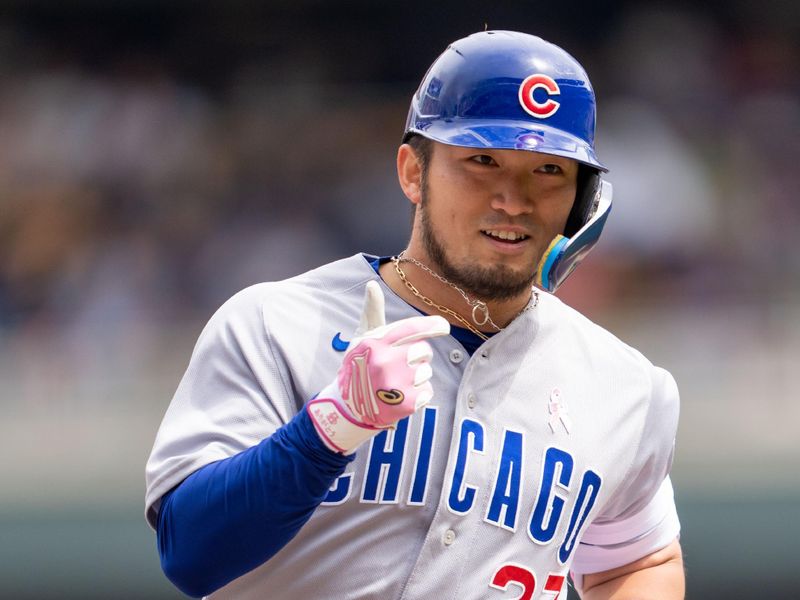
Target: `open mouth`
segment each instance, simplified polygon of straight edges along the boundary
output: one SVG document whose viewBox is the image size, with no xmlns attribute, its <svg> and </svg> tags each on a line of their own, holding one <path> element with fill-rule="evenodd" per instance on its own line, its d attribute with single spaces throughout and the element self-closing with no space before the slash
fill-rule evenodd
<svg viewBox="0 0 800 600">
<path fill-rule="evenodd" d="M 481 230 L 481 233 L 490 238 L 495 240 L 507 243 L 518 243 L 528 239 L 530 236 L 525 234 L 507 231 L 493 230 Z"/>
</svg>

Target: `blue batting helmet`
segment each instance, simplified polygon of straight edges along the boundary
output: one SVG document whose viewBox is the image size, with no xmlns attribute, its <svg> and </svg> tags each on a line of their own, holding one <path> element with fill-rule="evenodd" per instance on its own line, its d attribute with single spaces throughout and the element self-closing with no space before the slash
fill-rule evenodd
<svg viewBox="0 0 800 600">
<path fill-rule="evenodd" d="M 442 143 L 465 147 L 529 150 L 571 158 L 602 171 L 608 170 L 597 160 L 594 149 L 595 115 L 595 96 L 586 72 L 574 58 L 557 46 L 532 35 L 509 31 L 485 31 L 468 36 L 449 45 L 430 67 L 412 100 L 405 128 L 405 138 L 415 133 Z"/>
<path fill-rule="evenodd" d="M 512 31 L 486 31 L 474 34 L 452 43 L 432 64 L 411 101 L 403 141 L 417 135 L 449 145 L 478 148 L 526 150 L 574 159 L 580 164 L 577 195 L 563 234 L 553 241 L 537 267 L 536 283 L 548 291 L 554 291 L 596 243 L 611 208 L 611 185 L 601 181 L 600 174 L 608 170 L 597 158 L 594 147 L 596 113 L 594 92 L 586 73 L 580 64 L 563 49 L 536 36 Z"/>
</svg>

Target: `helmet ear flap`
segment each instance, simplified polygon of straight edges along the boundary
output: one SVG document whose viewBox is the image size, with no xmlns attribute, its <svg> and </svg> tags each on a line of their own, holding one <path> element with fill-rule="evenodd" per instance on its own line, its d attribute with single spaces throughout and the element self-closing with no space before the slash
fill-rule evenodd
<svg viewBox="0 0 800 600">
<path fill-rule="evenodd" d="M 595 203 L 601 180 L 600 171 L 580 162 L 578 171 L 576 197 L 566 223 L 564 231 L 564 237 L 570 238 L 586 224 L 592 216 L 596 208 Z"/>
</svg>

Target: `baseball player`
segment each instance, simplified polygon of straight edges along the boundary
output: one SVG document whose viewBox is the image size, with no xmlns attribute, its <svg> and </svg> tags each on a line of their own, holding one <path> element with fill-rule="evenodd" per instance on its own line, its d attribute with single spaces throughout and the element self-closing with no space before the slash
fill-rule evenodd
<svg viewBox="0 0 800 600">
<path fill-rule="evenodd" d="M 678 416 L 678 393 L 671 375 L 551 295 L 596 242 L 611 208 L 611 187 L 594 152 L 595 100 L 586 72 L 567 52 L 539 38 L 516 32 L 486 30 L 455 42 L 433 63 L 413 97 L 397 162 L 399 183 L 415 210 L 409 245 L 395 257 L 358 254 L 286 280 L 246 288 L 223 305 L 201 333 L 187 369 L 161 425 L 147 466 L 146 519 L 156 531 L 162 567 L 171 581 L 188 595 L 244 599 L 452 599 L 565 598 L 571 580 L 584 598 L 682 598 L 684 586 L 678 522 L 669 476 Z"/>
</svg>

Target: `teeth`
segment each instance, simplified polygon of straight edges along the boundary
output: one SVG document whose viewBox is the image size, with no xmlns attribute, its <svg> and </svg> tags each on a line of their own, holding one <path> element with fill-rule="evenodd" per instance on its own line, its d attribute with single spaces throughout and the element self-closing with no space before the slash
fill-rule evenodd
<svg viewBox="0 0 800 600">
<path fill-rule="evenodd" d="M 484 233 L 497 238 L 505 240 L 513 241 L 525 239 L 529 236 L 518 233 L 506 231 L 498 230 L 485 230 Z"/>
</svg>

